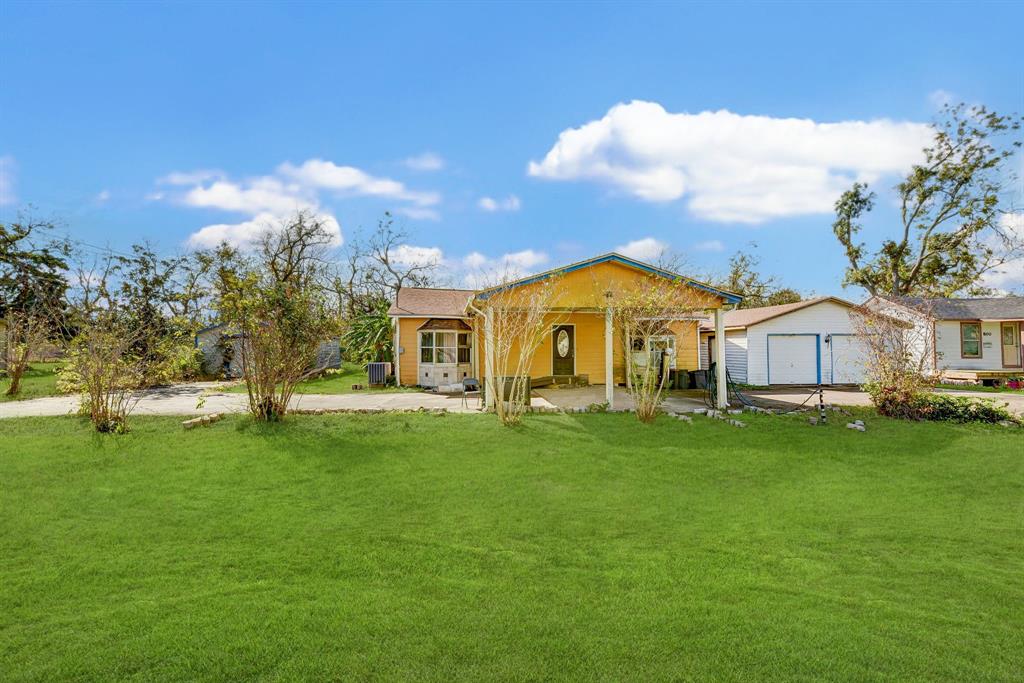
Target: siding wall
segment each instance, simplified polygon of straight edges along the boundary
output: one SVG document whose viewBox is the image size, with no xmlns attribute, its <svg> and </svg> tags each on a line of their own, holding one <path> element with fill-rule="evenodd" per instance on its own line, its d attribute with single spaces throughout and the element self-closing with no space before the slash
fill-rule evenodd
<svg viewBox="0 0 1024 683">
<path fill-rule="evenodd" d="M 933 323 L 930 319 L 902 306 L 895 305 L 883 299 L 872 299 L 868 304 L 872 309 L 914 325 L 914 330 L 909 332 L 910 338 L 910 346 L 915 357 L 916 362 L 921 363 L 923 357 L 923 368 L 925 372 L 935 372 L 935 355 L 933 351 L 934 342 L 931 329 Z"/>
<path fill-rule="evenodd" d="M 982 322 L 982 358 L 962 358 L 960 344 L 960 321 L 936 321 L 935 326 L 935 341 L 938 370 L 1003 370 L 1000 322 Z"/>
<path fill-rule="evenodd" d="M 216 376 L 224 374 L 228 377 L 236 378 L 242 376 L 242 339 L 234 339 L 232 343 L 233 351 L 231 363 L 225 372 L 222 354 L 219 347 L 218 342 L 222 334 L 226 332 L 226 328 L 220 327 L 204 331 L 196 335 L 196 344 L 202 351 L 204 372 Z M 315 368 L 337 368 L 341 366 L 340 355 L 340 348 L 338 339 L 323 342 L 318 348 Z"/>
<path fill-rule="evenodd" d="M 820 335 L 821 365 L 821 382 L 829 385 L 832 381 L 830 350 L 826 340 L 827 334 L 852 334 L 854 331 L 849 309 L 830 301 L 825 301 L 750 327 L 747 331 L 747 383 L 755 385 L 764 385 L 768 383 L 767 334 L 796 334 L 815 333 Z"/>
<path fill-rule="evenodd" d="M 745 330 L 734 330 L 725 332 L 726 340 L 726 365 L 730 376 L 733 381 L 741 383 L 747 383 L 747 334 Z M 701 352 L 701 367 L 707 369 L 713 361 L 712 345 L 708 342 L 714 335 L 706 333 L 702 335 Z"/>
<path fill-rule="evenodd" d="M 576 375 L 588 375 L 590 383 L 603 385 L 605 381 L 605 318 L 603 313 L 555 313 L 547 315 L 545 323 L 549 329 L 558 324 L 575 324 L 576 364 Z M 405 351 L 399 354 L 400 381 L 404 385 L 412 386 L 418 384 L 418 345 L 417 330 L 428 318 L 399 318 L 399 346 Z M 676 321 L 669 326 L 676 336 L 677 370 L 692 370 L 698 367 L 697 323 L 693 321 Z M 531 377 L 546 377 L 552 375 L 552 335 L 549 331 L 534 354 L 529 371 Z M 613 376 L 616 383 L 625 383 L 625 371 L 622 335 L 615 331 L 613 341 Z M 472 321 L 475 327 L 475 340 L 476 376 L 482 379 L 485 373 L 484 340 L 483 322 Z M 513 357 L 518 351 L 512 350 Z"/>
</svg>

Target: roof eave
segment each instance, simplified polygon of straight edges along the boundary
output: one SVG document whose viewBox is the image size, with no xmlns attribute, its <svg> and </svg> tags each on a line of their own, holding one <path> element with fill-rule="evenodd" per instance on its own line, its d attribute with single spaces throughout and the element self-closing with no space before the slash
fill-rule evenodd
<svg viewBox="0 0 1024 683">
<path fill-rule="evenodd" d="M 485 299 L 494 294 L 514 288 L 536 283 L 549 278 L 557 274 L 565 274 L 573 271 L 607 262 L 615 262 L 663 277 L 670 279 L 678 279 L 693 287 L 722 298 L 724 303 L 734 305 L 742 302 L 742 295 L 720 289 L 678 273 L 674 273 L 630 258 L 614 252 L 606 254 L 565 266 L 561 268 L 550 270 L 509 283 L 485 289 L 478 292 L 474 298 Z"/>
</svg>

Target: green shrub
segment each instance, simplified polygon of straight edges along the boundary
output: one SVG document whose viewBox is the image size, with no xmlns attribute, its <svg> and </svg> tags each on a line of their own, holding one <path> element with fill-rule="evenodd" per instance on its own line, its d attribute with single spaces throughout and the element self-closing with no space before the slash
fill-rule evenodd
<svg viewBox="0 0 1024 683">
<path fill-rule="evenodd" d="M 993 399 L 956 396 L 945 394 L 926 394 L 918 397 L 920 414 L 923 419 L 958 422 L 972 422 L 995 423 L 1006 421 L 1015 423 L 1019 420 L 1006 409 L 1005 405 L 998 405 Z"/>
<path fill-rule="evenodd" d="M 1006 422 L 1020 423 L 1020 419 L 992 399 L 931 393 L 909 385 L 903 385 L 898 387 L 869 384 L 864 387 L 878 411 L 882 415 L 901 419 L 991 423 Z"/>
</svg>

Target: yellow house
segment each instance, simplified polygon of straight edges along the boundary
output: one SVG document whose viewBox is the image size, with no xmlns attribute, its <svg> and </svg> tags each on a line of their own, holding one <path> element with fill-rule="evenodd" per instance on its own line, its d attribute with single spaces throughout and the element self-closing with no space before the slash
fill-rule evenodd
<svg viewBox="0 0 1024 683">
<path fill-rule="evenodd" d="M 613 386 L 626 383 L 630 362 L 641 362 L 653 352 L 664 353 L 675 370 L 692 370 L 700 368 L 698 325 L 710 312 L 716 328 L 724 328 L 723 307 L 739 303 L 741 296 L 613 252 L 483 290 L 420 288 L 401 288 L 389 311 L 394 327 L 395 373 L 401 385 L 436 388 L 459 383 L 468 378 L 484 379 L 493 360 L 495 342 L 492 321 L 492 297 L 518 296 L 546 286 L 542 336 L 527 365 L 533 387 L 560 381 L 604 385 L 609 406 L 614 400 Z M 673 282 L 688 312 L 665 320 L 664 329 L 649 339 L 628 339 L 615 327 L 615 304 L 630 293 L 651 287 L 652 279 Z M 726 403 L 725 358 L 717 359 L 719 406 Z M 629 343 L 631 354 L 623 349 Z"/>
</svg>

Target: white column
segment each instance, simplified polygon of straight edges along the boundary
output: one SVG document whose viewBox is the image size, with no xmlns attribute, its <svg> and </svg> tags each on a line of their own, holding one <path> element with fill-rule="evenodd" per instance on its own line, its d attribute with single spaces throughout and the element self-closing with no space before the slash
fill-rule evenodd
<svg viewBox="0 0 1024 683">
<path fill-rule="evenodd" d="M 394 370 L 396 382 L 396 386 L 401 386 L 400 363 L 400 318 L 396 317 L 393 319 L 394 323 L 393 350 Z"/>
<path fill-rule="evenodd" d="M 716 386 L 716 407 L 723 409 L 728 406 L 728 391 L 726 375 L 727 368 L 725 350 L 726 346 L 725 341 L 724 312 L 722 308 L 714 308 L 715 340 Z"/>
<path fill-rule="evenodd" d="M 493 313 L 489 308 L 485 312 L 485 406 L 488 410 L 495 405 L 494 351 L 494 342 Z"/>
<path fill-rule="evenodd" d="M 613 408 L 614 400 L 613 352 L 613 314 L 610 305 L 606 308 L 605 317 L 605 372 L 606 398 L 609 408 Z"/>
</svg>

